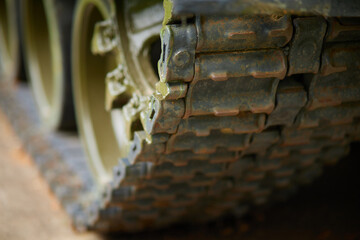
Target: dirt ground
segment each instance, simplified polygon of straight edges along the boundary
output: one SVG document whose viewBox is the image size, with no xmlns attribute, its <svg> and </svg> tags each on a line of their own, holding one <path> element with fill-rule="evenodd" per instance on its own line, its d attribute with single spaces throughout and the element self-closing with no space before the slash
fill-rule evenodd
<svg viewBox="0 0 360 240">
<path fill-rule="evenodd" d="M 124 239 L 239 239 L 247 240 L 266 239 L 292 239 L 312 239 L 321 240 L 336 239 L 353 240 L 360 239 L 360 150 L 360 144 L 353 145 L 350 157 L 344 159 L 335 167 L 327 167 L 323 176 L 315 181 L 311 186 L 301 187 L 296 195 L 288 201 L 254 213 L 248 216 L 243 220 L 224 220 L 201 226 L 175 226 L 165 230 L 134 235 L 124 235 L 100 236 L 92 233 L 78 234 L 73 231 L 69 220 L 55 199 L 49 192 L 46 184 L 40 177 L 32 161 L 23 150 L 20 143 L 2 112 L 0 112 L 0 240 L 14 240 L 31 239 L 42 240 L 63 239 L 67 240 Z"/>
<path fill-rule="evenodd" d="M 69 220 L 55 199 L 49 192 L 46 183 L 40 178 L 38 173 L 30 158 L 22 149 L 20 142 L 14 134 L 5 116 L 0 111 L 0 240 L 30 240 L 34 239 L 39 240 L 49 240 L 53 239 L 58 240 L 78 240 L 91 240 L 100 238 L 93 234 L 77 234 L 72 230 Z"/>
</svg>

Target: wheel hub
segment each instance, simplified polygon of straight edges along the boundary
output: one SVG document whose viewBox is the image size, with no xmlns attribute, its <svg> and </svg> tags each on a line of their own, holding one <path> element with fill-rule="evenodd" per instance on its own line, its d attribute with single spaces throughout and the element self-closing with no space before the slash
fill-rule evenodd
<svg viewBox="0 0 360 240">
<path fill-rule="evenodd" d="M 140 112 L 144 110 L 147 105 L 150 94 L 154 91 L 155 83 L 158 79 L 150 59 L 155 58 L 151 53 L 155 54 L 152 48 L 155 41 L 159 39 L 159 34 L 161 27 L 161 21 L 140 31 L 132 27 L 134 18 L 133 14 L 139 16 L 150 15 L 145 10 L 139 7 L 143 1 L 126 1 L 116 6 L 108 5 L 102 1 L 92 0 L 94 1 L 84 1 L 77 7 L 78 17 L 75 21 L 73 49 L 77 49 L 74 53 L 74 85 L 78 120 L 81 135 L 86 146 L 90 163 L 97 179 L 101 186 L 108 181 L 112 168 L 119 158 L 127 156 L 131 144 L 134 138 L 133 133 L 143 129 L 140 118 Z M 157 1 L 152 5 L 161 6 L 161 2 Z M 160 56 L 160 49 L 156 54 Z M 120 13 L 115 16 L 115 12 Z M 132 41 L 136 38 L 136 42 Z"/>
</svg>

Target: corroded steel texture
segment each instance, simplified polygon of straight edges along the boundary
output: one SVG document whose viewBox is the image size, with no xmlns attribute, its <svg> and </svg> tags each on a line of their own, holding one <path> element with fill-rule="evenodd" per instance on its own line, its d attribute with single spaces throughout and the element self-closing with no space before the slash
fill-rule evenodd
<svg viewBox="0 0 360 240">
<path fill-rule="evenodd" d="M 335 73 L 325 76 L 318 75 L 312 76 L 307 79 L 309 100 L 307 105 L 307 109 L 311 110 L 322 107 L 339 105 L 346 102 L 356 102 L 360 93 L 360 70 L 355 70 L 353 71 L 348 71 L 340 73 Z"/>
<path fill-rule="evenodd" d="M 129 156 L 120 160 L 114 171 L 114 179 L 100 202 L 94 203 L 84 220 L 91 228 L 104 231 L 124 230 L 133 231 L 164 226 L 180 220 L 206 221 L 228 213 L 243 215 L 251 206 L 267 203 L 278 191 L 285 197 L 298 184 L 309 182 L 321 173 L 323 164 L 332 164 L 347 153 L 349 141 L 359 139 L 360 95 L 356 35 L 349 31 L 339 34 L 327 27 L 340 19 L 316 17 L 292 18 L 288 16 L 277 17 L 249 16 L 236 18 L 225 16 L 208 17 L 203 15 L 188 19 L 187 15 L 178 21 L 168 21 L 162 32 L 162 56 L 160 60 L 160 80 L 146 110 L 142 112 L 143 131 L 136 132 Z M 357 26 L 352 25 L 351 29 L 355 31 Z M 354 42 L 348 36 L 354 36 Z"/>
<path fill-rule="evenodd" d="M 316 0 L 318 1 L 308 0 L 293 1 L 285 0 L 166 0 L 167 4 L 172 5 L 172 16 L 178 17 L 182 15 L 201 14 L 205 15 L 222 14 L 236 15 L 241 14 L 269 14 L 278 13 L 285 14 L 308 15 L 339 16 L 350 16 L 348 17 L 360 16 L 360 11 L 359 2 L 356 0 Z"/>
<path fill-rule="evenodd" d="M 325 49 L 323 52 L 321 62 L 322 60 L 322 65 L 320 70 L 323 75 L 327 75 L 338 72 L 343 72 L 349 70 L 358 69 L 360 65 L 360 46 L 359 42 L 344 42 L 340 43 L 332 44 L 325 45 Z"/>
<path fill-rule="evenodd" d="M 273 15 L 245 16 L 230 16 L 226 18 L 219 16 L 205 16 L 197 18 L 196 24 L 198 39 L 196 51 L 201 52 L 237 51 L 244 49 L 251 49 L 272 48 L 281 47 L 288 43 L 292 36 L 292 27 L 291 17 L 287 15 L 281 16 Z"/>
<path fill-rule="evenodd" d="M 103 231 L 137 231 L 165 226 L 180 221 L 207 221 L 229 213 L 241 216 L 251 207 L 263 204 L 276 198 L 278 192 L 283 197 L 291 193 L 298 185 L 310 182 L 321 173 L 323 164 L 334 163 L 348 152 L 349 143 L 360 138 L 360 118 L 359 51 L 357 30 L 359 25 L 350 24 L 344 19 L 316 17 L 293 17 L 289 15 L 274 15 L 270 16 L 250 15 L 238 17 L 220 15 L 206 16 L 218 10 L 212 4 L 198 10 L 205 15 L 173 15 L 179 6 L 186 6 L 190 0 L 172 1 L 174 7 L 167 10 L 162 34 L 162 54 L 159 64 L 160 80 L 157 84 L 155 93 L 147 100 L 131 95 L 124 98 L 131 105 L 123 106 L 123 87 L 131 87 L 129 83 L 124 82 L 126 70 L 120 67 L 106 77 L 107 95 L 106 106 L 108 110 L 115 108 L 128 108 L 129 115 L 141 115 L 143 130 L 135 132 L 128 156 L 119 160 L 113 171 L 113 178 L 104 191 L 94 197 L 93 192 L 82 188 L 78 180 L 72 181 L 66 168 L 59 167 L 56 155 L 41 166 L 52 188 L 67 207 L 77 226 Z M 93 49 L 94 54 L 104 54 L 114 46 L 116 30 L 105 21 L 96 26 Z M 305 1 L 307 7 L 319 4 L 324 7 L 324 2 L 316 3 Z M 206 0 L 196 1 L 192 0 L 194 10 L 198 3 L 210 3 Z M 41 149 L 47 142 L 39 141 L 33 145 Z M 229 1 L 210 1 L 220 7 Z M 27 140 L 36 142 L 36 135 L 31 135 Z M 24 129 L 20 120 L 18 129 Z M 82 206 L 73 203 L 84 201 Z"/>
<path fill-rule="evenodd" d="M 298 74 L 303 73 L 312 73 L 316 74 L 318 72 L 320 65 L 320 56 L 322 48 L 324 35 L 326 30 L 326 21 L 321 17 L 309 17 L 307 18 L 298 18 L 293 20 L 295 28 L 295 33 L 292 40 L 289 53 L 289 66 L 288 75 Z"/>
<path fill-rule="evenodd" d="M 340 41 L 338 42 L 349 41 L 360 40 L 360 22 L 358 18 L 330 18 L 332 19 L 328 19 L 328 28 L 326 40 L 329 42 Z"/>
<path fill-rule="evenodd" d="M 196 36 L 196 31 L 195 26 L 191 25 L 190 26 L 176 25 L 170 25 L 163 28 L 161 32 L 161 36 L 163 40 L 162 49 L 162 53 L 161 58 L 159 62 L 159 68 L 161 69 L 159 72 L 161 79 L 167 79 L 167 81 L 177 81 L 181 80 L 186 81 L 191 81 L 193 77 L 194 73 L 195 48 L 196 44 L 196 38 L 193 37 Z"/>
<path fill-rule="evenodd" d="M 302 84 L 293 79 L 287 79 L 287 81 L 281 81 L 277 89 L 276 96 L 276 106 L 273 112 L 268 116 L 266 124 L 268 126 L 275 126 L 280 125 L 291 126 L 300 110 L 306 103 L 307 99 L 307 94 Z"/>
</svg>

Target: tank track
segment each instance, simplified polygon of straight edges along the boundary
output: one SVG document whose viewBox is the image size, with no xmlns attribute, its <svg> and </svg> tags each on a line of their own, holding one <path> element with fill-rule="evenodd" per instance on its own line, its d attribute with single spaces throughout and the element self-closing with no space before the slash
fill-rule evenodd
<svg viewBox="0 0 360 240">
<path fill-rule="evenodd" d="M 160 80 L 146 110 L 141 113 L 144 130 L 135 132 L 135 138 L 128 157 L 121 159 L 115 168 L 113 180 L 102 193 L 93 195 L 90 190 L 79 191 L 79 181 L 69 177 L 68 170 L 60 168 L 47 178 L 73 217 L 76 225 L 99 231 L 137 231 L 153 228 L 158 228 L 180 221 L 208 221 L 225 214 L 243 215 L 250 207 L 286 197 L 300 184 L 307 183 L 320 174 L 323 164 L 334 163 L 347 153 L 351 141 L 360 140 L 360 43 L 360 25 L 347 25 L 346 20 L 336 18 L 277 16 L 255 16 L 238 17 L 224 16 L 179 16 L 166 19 L 161 35 L 163 45 L 160 66 Z M 59 161 L 54 160 L 44 167 L 45 172 Z"/>
<path fill-rule="evenodd" d="M 167 18 L 161 34 L 162 42 L 162 56 L 159 63 L 160 81 L 146 111 L 142 112 L 142 120 L 145 130 L 137 131 L 128 157 L 120 160 L 114 171 L 114 180 L 103 194 L 102 200 L 94 203 L 86 218 L 88 226 L 101 231 L 136 231 L 148 228 L 157 228 L 182 220 L 207 221 L 225 214 L 234 214 L 241 217 L 250 206 L 263 204 L 274 199 L 286 197 L 298 184 L 307 183 L 320 174 L 323 164 L 333 163 L 348 153 L 349 142 L 360 139 L 360 88 L 359 69 L 360 63 L 359 26 L 348 25 L 341 18 L 272 16 L 223 17 L 219 16 L 173 17 Z"/>
</svg>

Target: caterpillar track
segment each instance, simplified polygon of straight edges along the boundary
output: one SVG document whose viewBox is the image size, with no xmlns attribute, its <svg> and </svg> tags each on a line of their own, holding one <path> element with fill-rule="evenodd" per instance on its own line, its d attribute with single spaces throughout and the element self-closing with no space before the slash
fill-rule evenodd
<svg viewBox="0 0 360 240">
<path fill-rule="evenodd" d="M 360 59 L 360 50 L 356 41 L 341 41 L 347 39 L 345 31 L 335 34 L 331 31 L 333 24 L 339 24 L 337 19 L 326 20 L 321 17 L 294 18 L 289 16 L 213 17 L 197 16 L 193 23 L 188 24 L 189 20 L 178 24 L 169 22 L 162 31 L 162 56 L 159 63 L 161 75 L 156 94 L 150 99 L 150 107 L 143 112 L 145 131 L 135 132 L 135 139 L 128 157 L 120 160 L 114 171 L 114 180 L 104 195 L 101 204 L 95 207 L 94 216 L 91 220 L 97 226 L 113 229 L 141 229 L 149 224 L 156 227 L 183 219 L 205 221 L 218 217 L 225 213 L 242 214 L 251 206 L 265 203 L 278 195 L 286 194 L 299 184 L 309 182 L 320 173 L 322 164 L 335 162 L 347 153 L 349 142 L 359 138 L 360 86 L 357 68 L 360 62 L 352 62 L 353 66 L 339 63 L 346 62 L 345 54 L 353 55 L 348 59 Z M 331 37 L 344 34 L 343 38 Z M 188 45 L 180 45 L 185 41 Z"/>
<path fill-rule="evenodd" d="M 59 168 L 46 178 L 72 216 L 77 227 L 106 232 L 113 231 L 141 231 L 146 229 L 161 228 L 176 222 L 204 222 L 229 214 L 241 217 L 251 208 L 281 199 L 285 199 L 294 192 L 299 185 L 309 183 L 321 173 L 323 164 L 333 164 L 348 153 L 350 142 L 360 140 L 360 18 L 307 15 L 261 14 L 245 14 L 241 15 L 199 12 L 181 12 L 181 2 L 168 6 L 169 1 L 165 1 L 165 16 L 160 34 L 161 42 L 161 56 L 158 64 L 159 80 L 155 82 L 149 81 L 153 91 L 149 94 L 135 90 L 138 83 L 134 80 L 128 62 L 117 60 L 115 66 L 102 80 L 105 85 L 104 109 L 109 112 L 121 109 L 129 117 L 131 134 L 125 155 L 113 159 L 111 180 L 100 186 L 76 179 L 66 167 Z M 124 43 L 115 11 L 110 11 L 108 18 L 96 23 L 91 45 L 86 45 L 94 56 L 117 56 L 126 50 L 118 46 Z M 43 166 L 44 175 L 61 164 L 61 159 L 49 156 L 52 160 Z M 77 97 L 82 85 L 75 80 L 74 89 L 77 109 L 81 109 L 82 103 Z M 86 128 L 80 126 L 81 135 L 86 143 Z M 111 1 L 99 1 L 111 10 Z M 30 133 L 24 137 L 28 141 L 34 137 Z M 76 110 L 82 124 L 81 110 Z M 46 144 L 39 140 L 38 145 Z"/>
</svg>

